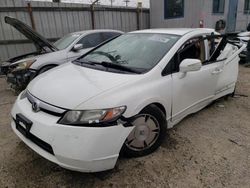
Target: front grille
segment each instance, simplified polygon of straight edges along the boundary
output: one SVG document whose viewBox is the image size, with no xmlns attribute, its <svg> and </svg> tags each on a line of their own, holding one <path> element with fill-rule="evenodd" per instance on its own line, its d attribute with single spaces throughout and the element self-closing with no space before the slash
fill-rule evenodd
<svg viewBox="0 0 250 188">
<path fill-rule="evenodd" d="M 55 116 L 61 117 L 63 115 L 61 113 L 57 113 L 43 108 L 40 108 L 40 110 L 48 114 Z"/>
<path fill-rule="evenodd" d="M 57 116 L 61 116 L 66 110 L 67 112 L 67 109 L 61 108 L 50 104 L 40 100 L 41 99 L 39 99 L 35 97 L 27 91 L 27 98 L 32 105 L 35 103 L 37 103 L 38 106 L 39 104 L 39 109 L 42 111 L 51 115 Z"/>
</svg>

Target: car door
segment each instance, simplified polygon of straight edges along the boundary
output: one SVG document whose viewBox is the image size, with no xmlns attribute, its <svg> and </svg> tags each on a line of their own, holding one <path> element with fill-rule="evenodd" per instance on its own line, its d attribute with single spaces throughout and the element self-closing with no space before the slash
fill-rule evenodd
<svg viewBox="0 0 250 188">
<path fill-rule="evenodd" d="M 83 55 L 92 49 L 99 44 L 103 42 L 103 38 L 100 32 L 96 32 L 98 33 L 92 33 L 82 37 L 76 44 L 82 44 L 83 46 L 82 50 L 74 51 L 71 49 L 68 53 L 68 61 L 72 61 Z"/>
<path fill-rule="evenodd" d="M 238 74 L 239 59 L 239 55 L 244 49 L 246 45 L 234 41 L 238 37 L 227 35 L 229 36 L 225 35 L 223 36 L 216 48 L 209 58 L 209 62 L 213 62 L 217 64 L 218 65 L 216 71 L 213 73 L 218 75 L 218 81 L 215 88 L 215 99 L 231 93 L 234 91 L 237 80 Z M 212 44 L 212 41 L 210 39 L 209 44 Z M 210 47 L 208 44 L 208 48 Z"/>
<path fill-rule="evenodd" d="M 216 71 L 218 70 L 219 64 L 214 62 L 206 62 L 207 54 L 207 47 L 204 46 L 208 44 L 200 37 L 197 38 L 193 38 L 185 42 L 175 55 L 174 58 L 174 70 L 172 76 L 172 92 L 172 122 L 178 122 L 187 115 L 191 113 L 195 112 L 199 110 L 208 104 L 213 98 L 215 94 L 215 90 L 217 82 L 219 77 Z M 179 66 L 184 59 L 198 59 L 202 61 L 202 66 L 200 70 L 191 72 L 187 72 L 184 76 L 179 70 Z"/>
<path fill-rule="evenodd" d="M 218 95 L 217 98 L 224 95 L 224 94 L 227 90 L 231 90 L 232 92 L 235 88 L 235 85 L 237 81 L 238 75 L 239 58 L 238 54 L 240 53 L 238 48 L 236 46 L 229 44 L 228 44 L 224 47 L 226 48 L 222 51 L 217 59 L 222 61 L 218 61 L 219 66 L 218 67 L 218 71 L 217 73 L 219 77 L 216 87 L 215 92 L 216 95 Z"/>
</svg>

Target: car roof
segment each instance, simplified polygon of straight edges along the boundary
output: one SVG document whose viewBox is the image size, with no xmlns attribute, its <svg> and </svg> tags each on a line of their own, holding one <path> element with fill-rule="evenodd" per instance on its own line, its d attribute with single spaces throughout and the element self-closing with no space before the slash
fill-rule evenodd
<svg viewBox="0 0 250 188">
<path fill-rule="evenodd" d="M 142 30 L 131 32 L 132 33 L 153 33 L 170 34 L 178 35 L 182 36 L 188 33 L 194 32 L 207 33 L 215 32 L 215 30 L 214 29 L 206 28 L 161 28 L 157 29 L 150 29 Z"/>
<path fill-rule="evenodd" d="M 123 34 L 124 32 L 117 30 L 103 29 L 97 29 L 93 30 L 87 30 L 70 33 L 73 34 L 82 34 L 80 35 L 84 34 L 88 34 L 102 32 L 113 32 Z"/>
</svg>

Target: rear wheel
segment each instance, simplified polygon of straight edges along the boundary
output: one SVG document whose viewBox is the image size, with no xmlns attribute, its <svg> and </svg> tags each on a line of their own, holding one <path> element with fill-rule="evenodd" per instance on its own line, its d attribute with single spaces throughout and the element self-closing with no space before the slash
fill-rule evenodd
<svg viewBox="0 0 250 188">
<path fill-rule="evenodd" d="M 132 124 L 135 128 L 133 130 L 127 138 L 123 146 L 122 151 L 123 155 L 127 156 L 128 157 L 137 157 L 147 155 L 155 151 L 161 144 L 166 134 L 166 130 L 167 124 L 165 116 L 161 110 L 155 105 L 150 105 L 141 111 L 135 118 L 132 123 Z"/>
</svg>

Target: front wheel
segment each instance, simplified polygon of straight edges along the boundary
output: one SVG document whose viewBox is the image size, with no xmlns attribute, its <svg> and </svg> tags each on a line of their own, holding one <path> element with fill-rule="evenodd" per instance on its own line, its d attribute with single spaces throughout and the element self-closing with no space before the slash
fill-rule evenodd
<svg viewBox="0 0 250 188">
<path fill-rule="evenodd" d="M 138 157 L 147 155 L 155 151 L 161 144 L 166 134 L 167 123 L 166 120 L 164 113 L 155 105 L 150 105 L 141 111 L 135 118 L 132 123 L 134 127 L 133 131 L 130 133 L 125 142 L 122 149 L 122 154 L 128 157 Z"/>
</svg>

